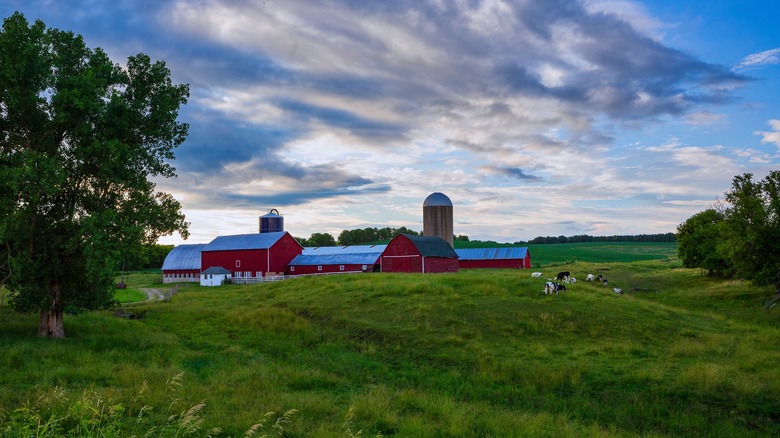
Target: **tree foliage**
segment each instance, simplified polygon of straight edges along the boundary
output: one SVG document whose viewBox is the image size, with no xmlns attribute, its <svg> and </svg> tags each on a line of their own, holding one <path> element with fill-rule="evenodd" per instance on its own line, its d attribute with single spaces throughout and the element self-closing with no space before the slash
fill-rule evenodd
<svg viewBox="0 0 780 438">
<path fill-rule="evenodd" d="M 702 268 L 713 274 L 722 274 L 730 265 L 718 252 L 719 236 L 722 230 L 724 214 L 714 209 L 708 209 L 693 216 L 680 225 L 677 229 L 678 255 L 684 266 L 690 268 Z"/>
<path fill-rule="evenodd" d="M 400 234 L 420 235 L 420 233 L 411 230 L 405 227 L 396 228 L 386 227 L 384 228 L 369 228 L 349 230 L 343 230 L 338 237 L 338 244 L 346 246 L 349 245 L 356 245 L 382 241 L 388 241 Z"/>
<path fill-rule="evenodd" d="M 721 211 L 709 210 L 693 216 L 678 227 L 679 250 L 685 266 L 716 270 L 713 266 L 722 266 L 731 275 L 737 278 L 750 280 L 757 285 L 766 285 L 780 280 L 780 171 L 771 171 L 765 179 L 757 182 L 750 172 L 733 177 L 732 187 L 725 195 L 726 206 Z"/>
<path fill-rule="evenodd" d="M 185 140 L 188 126 L 177 121 L 178 109 L 189 97 L 188 85 L 173 85 L 167 67 L 143 54 L 129 57 L 125 69 L 113 63 L 101 49 L 89 49 L 79 35 L 46 27 L 40 20 L 30 24 L 21 13 L 5 18 L 0 36 L 0 243 L 8 248 L 11 270 L 6 286 L 14 292 L 13 303 L 19 311 L 41 311 L 39 335 L 63 337 L 62 314 L 66 307 L 93 309 L 113 304 L 113 273 L 124 252 L 138 252 L 141 246 L 155 243 L 158 237 L 177 231 L 187 238 L 187 226 L 179 204 L 170 194 L 158 192 L 149 177 L 174 177 L 173 150 Z"/>
</svg>

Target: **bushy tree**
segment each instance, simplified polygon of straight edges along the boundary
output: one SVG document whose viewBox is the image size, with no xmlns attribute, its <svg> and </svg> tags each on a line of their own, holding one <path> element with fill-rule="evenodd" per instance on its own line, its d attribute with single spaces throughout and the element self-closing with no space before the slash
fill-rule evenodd
<svg viewBox="0 0 780 438">
<path fill-rule="evenodd" d="M 189 127 L 177 121 L 179 108 L 189 97 L 188 85 L 174 85 L 164 62 L 153 62 L 144 54 L 129 57 L 124 69 L 113 63 L 101 49 L 88 49 L 80 35 L 48 28 L 40 21 L 30 24 L 20 12 L 5 18 L 0 35 L 0 242 L 7 250 L 11 270 L 6 285 L 12 292 L 16 310 L 40 312 L 39 336 L 64 337 L 63 316 L 65 307 L 89 309 L 102 308 L 113 304 L 113 274 L 123 252 L 137 252 L 142 245 L 155 243 L 159 236 L 177 231 L 187 238 L 187 226 L 179 203 L 169 194 L 158 192 L 149 177 L 174 177 L 173 150 L 184 141 Z"/>
<path fill-rule="evenodd" d="M 726 193 L 725 199 L 728 204 L 725 214 L 725 224 L 720 240 L 719 249 L 733 266 L 737 277 L 748 279 L 759 285 L 769 284 L 777 280 L 780 269 L 780 171 L 772 171 L 764 180 L 754 181 L 752 174 L 748 173 L 734 177 L 731 190 Z"/>
<path fill-rule="evenodd" d="M 331 234 L 327 233 L 313 233 L 308 240 L 308 246 L 323 247 L 336 246 L 336 240 Z"/>
<path fill-rule="evenodd" d="M 697 214 L 693 216 L 677 227 L 678 256 L 686 268 L 699 268 L 704 269 L 711 273 L 719 274 L 724 272 L 729 266 L 728 262 L 722 257 L 718 251 L 719 238 L 725 217 L 723 213 L 711 208 Z"/>
</svg>

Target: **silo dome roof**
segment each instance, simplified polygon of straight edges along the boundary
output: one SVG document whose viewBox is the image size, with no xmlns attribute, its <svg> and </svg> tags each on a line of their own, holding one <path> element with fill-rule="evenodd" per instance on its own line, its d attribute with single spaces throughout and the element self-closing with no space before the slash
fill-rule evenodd
<svg viewBox="0 0 780 438">
<path fill-rule="evenodd" d="M 436 192 L 431 194 L 426 198 L 424 202 L 423 207 L 437 207 L 439 206 L 452 207 L 453 205 L 450 199 L 444 193 Z"/>
</svg>

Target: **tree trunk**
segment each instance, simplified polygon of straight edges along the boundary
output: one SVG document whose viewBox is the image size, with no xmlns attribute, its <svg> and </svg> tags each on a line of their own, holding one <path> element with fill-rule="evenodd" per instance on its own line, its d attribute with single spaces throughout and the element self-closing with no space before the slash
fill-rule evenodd
<svg viewBox="0 0 780 438">
<path fill-rule="evenodd" d="M 58 282 L 52 282 L 50 286 L 51 295 L 52 299 L 51 304 L 48 310 L 42 310 L 40 314 L 40 322 L 38 332 L 38 337 L 64 338 L 63 309 L 61 298 L 61 289 Z"/>
</svg>

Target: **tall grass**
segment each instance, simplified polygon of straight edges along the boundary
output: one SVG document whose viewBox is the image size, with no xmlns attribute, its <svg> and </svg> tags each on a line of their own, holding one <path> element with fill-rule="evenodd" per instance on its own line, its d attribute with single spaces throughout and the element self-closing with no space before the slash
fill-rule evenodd
<svg viewBox="0 0 780 438">
<path fill-rule="evenodd" d="M 575 263 L 553 267 L 549 271 L 569 270 L 581 280 L 557 297 L 542 294 L 543 281 L 518 270 L 467 270 L 454 274 L 369 274 L 304 278 L 268 284 L 184 289 L 167 302 L 138 303 L 132 308 L 145 314 L 140 321 L 115 318 L 105 311 L 66 318 L 67 340 L 53 341 L 33 339 L 37 318 L 0 309 L 0 410 L 5 417 L 37 397 L 37 392 L 60 388 L 68 394 L 80 394 L 85 388 L 123 408 L 116 418 L 123 431 L 133 430 L 139 410 L 146 406 L 144 425 L 175 425 L 193 406 L 198 419 L 196 436 L 218 428 L 224 436 L 239 436 L 258 423 L 258 412 L 296 412 L 283 427 L 285 436 L 594 436 L 775 436 L 780 433 L 780 383 L 776 377 L 780 313 L 762 308 L 771 291 L 736 282 L 716 280 L 662 261 L 630 263 Z M 582 281 L 587 273 L 606 273 L 611 284 L 627 291 L 621 296 L 602 286 Z M 169 411 L 171 379 L 183 373 L 175 389 L 176 408 Z M 147 382 L 143 401 L 136 399 L 140 383 Z M 61 411 L 49 409 L 43 417 L 62 416 Z"/>
</svg>

